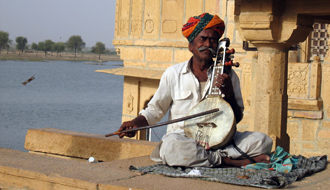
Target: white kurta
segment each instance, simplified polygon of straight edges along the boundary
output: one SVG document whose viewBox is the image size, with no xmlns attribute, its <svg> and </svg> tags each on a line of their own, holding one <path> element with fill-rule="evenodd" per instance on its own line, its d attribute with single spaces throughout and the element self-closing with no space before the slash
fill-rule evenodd
<svg viewBox="0 0 330 190">
<path fill-rule="evenodd" d="M 158 89 L 149 103 L 147 108 L 139 113 L 144 116 L 150 125 L 152 125 L 160 121 L 163 116 L 169 111 L 169 120 L 187 116 L 188 112 L 206 96 L 209 88 L 212 70 L 208 70 L 208 78 L 202 96 L 200 92 L 200 85 L 198 80 L 192 72 L 189 66 L 189 60 L 169 67 L 162 75 Z M 168 125 L 167 132 L 151 155 L 151 159 L 155 161 L 174 166 L 189 166 L 193 167 L 198 166 L 211 167 L 221 164 L 221 157 L 230 157 L 234 159 L 242 157 L 230 144 L 225 149 L 216 151 L 206 150 L 195 142 L 195 140 L 189 138 L 184 135 L 183 122 L 180 122 Z M 251 156 L 255 156 L 261 154 L 269 154 L 272 146 L 272 141 L 269 137 L 262 133 L 254 132 L 245 132 L 243 133 L 237 132 L 234 139 L 238 147 Z M 244 107 L 240 87 L 239 78 L 233 69 L 230 74 L 236 101 L 243 113 Z"/>
</svg>

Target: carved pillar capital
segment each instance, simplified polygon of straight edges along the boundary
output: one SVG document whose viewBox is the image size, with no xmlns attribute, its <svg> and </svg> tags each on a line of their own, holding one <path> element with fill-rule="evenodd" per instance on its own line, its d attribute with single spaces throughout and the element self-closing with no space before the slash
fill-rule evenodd
<svg viewBox="0 0 330 190">
<path fill-rule="evenodd" d="M 309 34 L 313 30 L 312 26 L 314 22 L 314 18 L 312 16 L 302 15 L 294 12 L 288 11 L 286 13 L 284 1 L 278 0 L 277 1 L 273 0 L 242 0 L 240 1 L 236 1 L 235 12 L 235 19 L 236 25 L 241 37 L 246 41 L 248 41 L 253 44 L 258 43 L 278 43 L 295 44 L 304 41 Z"/>
</svg>

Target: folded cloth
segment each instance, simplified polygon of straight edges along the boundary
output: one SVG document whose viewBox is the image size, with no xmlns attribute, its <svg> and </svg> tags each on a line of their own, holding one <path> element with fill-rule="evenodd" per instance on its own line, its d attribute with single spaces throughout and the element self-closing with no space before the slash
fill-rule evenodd
<svg viewBox="0 0 330 190">
<path fill-rule="evenodd" d="M 294 157 L 290 154 L 286 152 L 283 148 L 278 146 L 274 152 L 270 155 L 270 164 L 264 163 L 257 163 L 251 164 L 244 166 L 242 166 L 242 168 L 247 169 L 257 169 L 272 170 L 274 171 L 287 173 L 292 171 L 296 167 L 298 160 L 298 159 Z"/>
<path fill-rule="evenodd" d="M 141 167 L 130 166 L 129 170 L 136 171 L 143 173 L 159 174 L 171 177 L 192 178 L 208 181 L 256 187 L 267 188 L 286 188 L 292 183 L 314 173 L 322 171 L 327 167 L 328 159 L 327 155 L 307 158 L 302 156 L 293 156 L 290 159 L 290 155 L 281 148 L 277 148 L 277 151 L 272 154 L 274 164 L 279 160 L 289 160 L 292 164 L 291 171 L 289 172 L 288 168 L 284 169 L 275 164 L 271 166 L 277 169 L 272 170 L 265 168 L 261 169 L 253 168 L 248 169 L 244 168 L 226 168 L 190 167 L 176 167 L 163 164 L 158 164 L 149 166 Z M 288 170 L 288 172 L 278 172 L 281 170 Z M 278 165 L 283 161 L 279 161 Z M 196 175 L 196 171 L 198 171 L 198 175 Z"/>
</svg>

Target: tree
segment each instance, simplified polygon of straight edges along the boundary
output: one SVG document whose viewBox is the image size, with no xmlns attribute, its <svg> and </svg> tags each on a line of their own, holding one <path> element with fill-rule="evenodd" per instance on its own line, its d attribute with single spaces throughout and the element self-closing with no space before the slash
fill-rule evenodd
<svg viewBox="0 0 330 190">
<path fill-rule="evenodd" d="M 10 46 L 11 43 L 12 45 L 12 40 L 9 39 L 8 43 L 6 47 L 7 51 L 7 55 L 8 54 Z"/>
<path fill-rule="evenodd" d="M 37 46 L 38 46 L 38 50 L 44 51 L 45 43 L 43 42 L 39 42 Z M 46 52 L 45 55 L 46 57 Z"/>
<path fill-rule="evenodd" d="M 85 43 L 82 39 L 81 36 L 77 35 L 74 35 L 70 37 L 67 43 L 67 47 L 71 49 L 74 49 L 75 53 L 75 58 L 76 56 L 77 50 L 80 51 L 85 47 Z"/>
<path fill-rule="evenodd" d="M 26 46 L 28 42 L 26 38 L 21 36 L 17 37 L 16 38 L 16 48 L 22 52 L 23 52 L 26 47 Z M 20 57 L 20 52 L 19 55 Z"/>
<path fill-rule="evenodd" d="M 51 40 L 45 40 L 45 50 L 43 51 L 52 51 L 52 45 L 55 43 Z"/>
<path fill-rule="evenodd" d="M 98 42 L 95 44 L 96 45 L 92 47 L 92 52 L 95 53 L 99 54 L 99 58 L 100 60 L 100 55 L 104 53 L 106 48 L 105 49 L 105 44 L 101 43 L 103 42 Z"/>
<path fill-rule="evenodd" d="M 0 52 L 1 54 L 1 50 L 4 49 L 8 48 L 9 46 L 10 41 L 9 38 L 9 34 L 7 32 L 1 31 L 0 32 Z"/>
<path fill-rule="evenodd" d="M 57 58 L 58 56 L 58 54 L 64 51 L 65 49 L 65 43 L 63 42 L 56 42 L 58 43 L 54 43 L 52 46 L 52 51 L 56 52 L 57 54 Z"/>
<path fill-rule="evenodd" d="M 36 55 L 37 55 L 38 49 L 38 45 L 36 43 L 32 43 L 31 48 L 32 49 L 36 51 Z"/>
<path fill-rule="evenodd" d="M 47 52 L 52 50 L 52 45 L 55 43 L 51 40 L 46 40 L 43 42 L 39 42 L 38 45 L 38 49 L 44 51 L 45 53 L 45 57 L 47 56 Z"/>
</svg>

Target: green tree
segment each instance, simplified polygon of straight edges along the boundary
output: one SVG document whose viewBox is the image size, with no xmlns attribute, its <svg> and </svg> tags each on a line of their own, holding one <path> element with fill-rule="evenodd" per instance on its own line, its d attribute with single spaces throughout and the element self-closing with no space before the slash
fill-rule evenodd
<svg viewBox="0 0 330 190">
<path fill-rule="evenodd" d="M 9 38 L 9 34 L 7 32 L 1 31 L 0 32 L 0 52 L 1 54 L 1 50 L 4 49 L 8 48 L 9 46 L 10 41 Z"/>
<path fill-rule="evenodd" d="M 64 51 L 65 49 L 65 43 L 63 42 L 56 42 L 58 43 L 54 43 L 52 46 L 52 51 L 56 52 L 57 54 L 57 58 L 58 56 L 58 54 Z"/>
<path fill-rule="evenodd" d="M 42 40 L 42 42 L 39 42 L 37 46 L 38 46 L 38 50 L 44 51 L 44 48 L 45 44 Z M 45 55 L 46 57 L 46 54 Z"/>
<path fill-rule="evenodd" d="M 36 55 L 37 55 L 38 49 L 38 45 L 36 43 L 32 43 L 31 48 L 32 49 L 36 51 Z"/>
<path fill-rule="evenodd" d="M 8 54 L 10 46 L 11 43 L 12 45 L 12 40 L 9 39 L 9 41 L 6 47 L 7 51 L 7 55 Z"/>
<path fill-rule="evenodd" d="M 74 35 L 70 37 L 67 43 L 67 47 L 70 49 L 74 49 L 75 52 L 75 56 L 76 58 L 77 50 L 80 51 L 85 47 L 85 43 L 82 39 L 81 36 L 77 35 Z"/>
<path fill-rule="evenodd" d="M 52 51 L 52 45 L 55 43 L 51 40 L 45 40 L 45 51 Z"/>
<path fill-rule="evenodd" d="M 44 51 L 45 55 L 46 58 L 47 56 L 47 52 L 52 50 L 52 45 L 55 43 L 51 40 L 46 40 L 43 42 L 39 42 L 38 45 L 38 49 Z"/>
<path fill-rule="evenodd" d="M 28 42 L 28 41 L 25 37 L 19 36 L 20 37 L 16 37 L 16 48 L 22 52 L 24 51 L 25 48 L 26 50 L 26 46 Z M 19 55 L 20 57 L 20 52 Z"/>
<path fill-rule="evenodd" d="M 104 53 L 106 48 L 105 49 L 105 44 L 101 43 L 103 42 L 98 42 L 95 44 L 96 45 L 92 47 L 92 52 L 95 53 L 99 54 L 99 58 L 100 60 L 100 55 Z"/>
</svg>

